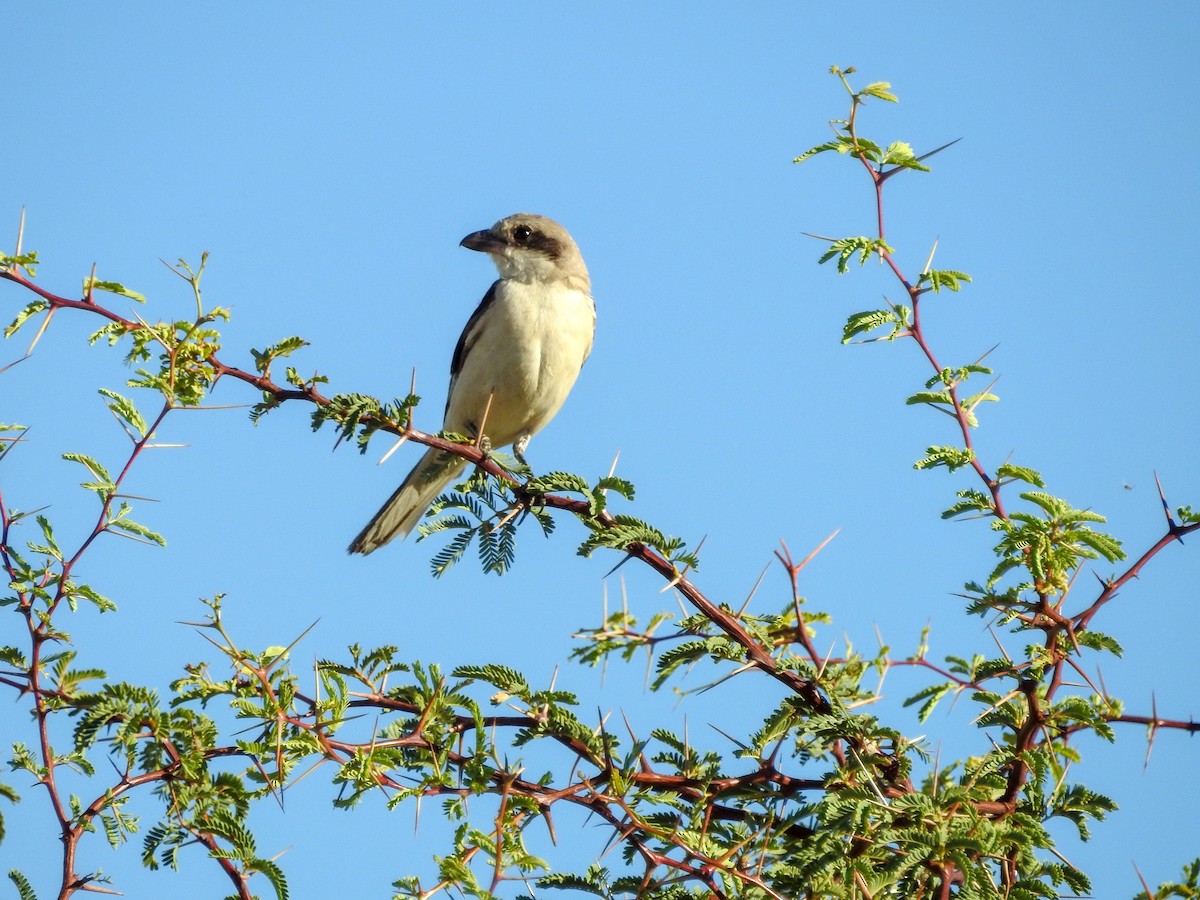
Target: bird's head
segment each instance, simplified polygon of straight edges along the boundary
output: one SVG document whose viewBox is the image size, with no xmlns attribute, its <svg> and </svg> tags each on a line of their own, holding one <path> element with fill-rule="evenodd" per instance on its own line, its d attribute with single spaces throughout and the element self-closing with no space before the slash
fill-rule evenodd
<svg viewBox="0 0 1200 900">
<path fill-rule="evenodd" d="M 500 220 L 490 228 L 467 235 L 461 242 L 461 246 L 488 254 L 493 260 L 502 278 L 525 282 L 567 280 L 574 287 L 587 291 L 590 285 L 586 267 L 577 246 L 566 229 L 551 219 L 535 214 L 519 213 Z"/>
</svg>

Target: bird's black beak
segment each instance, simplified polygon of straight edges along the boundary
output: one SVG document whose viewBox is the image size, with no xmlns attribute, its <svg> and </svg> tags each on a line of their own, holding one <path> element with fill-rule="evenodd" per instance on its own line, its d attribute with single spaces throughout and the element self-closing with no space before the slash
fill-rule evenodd
<svg viewBox="0 0 1200 900">
<path fill-rule="evenodd" d="M 488 253 L 500 253 L 507 247 L 505 241 L 496 235 L 490 230 L 481 230 L 468 235 L 461 240 L 460 246 L 477 251 Z"/>
</svg>

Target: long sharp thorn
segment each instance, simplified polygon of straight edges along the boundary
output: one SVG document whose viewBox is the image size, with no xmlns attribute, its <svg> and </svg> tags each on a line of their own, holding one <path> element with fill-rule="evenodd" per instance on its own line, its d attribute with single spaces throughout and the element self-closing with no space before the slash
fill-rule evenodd
<svg viewBox="0 0 1200 900">
<path fill-rule="evenodd" d="M 305 629 L 287 646 L 279 653 L 274 656 L 271 660 L 271 664 L 286 657 L 313 629 L 319 623 L 320 619 L 318 618 Z"/>
<path fill-rule="evenodd" d="M 377 465 L 381 465 L 387 461 L 408 439 L 408 435 L 406 434 L 400 436 L 393 446 L 384 454 L 378 462 Z"/>
<path fill-rule="evenodd" d="M 1007 662 L 1011 663 L 1012 659 L 1008 652 L 1003 645 L 991 625 L 988 625 L 988 631 Z"/>
<path fill-rule="evenodd" d="M 1165 493 L 1158 475 L 1156 469 L 1153 474 L 1164 512 L 1169 528 L 1173 531 L 1177 527 L 1170 510 L 1169 504 L 1165 497 Z M 1175 539 L 1180 540 L 1177 534 Z"/>
<path fill-rule="evenodd" d="M 735 737 L 717 726 L 710 723 L 708 726 L 727 739 L 736 746 L 743 750 L 747 750 L 750 749 L 748 745 L 739 740 Z"/>
<path fill-rule="evenodd" d="M 1131 861 L 1137 875 L 1144 889 L 1146 897 L 1151 898 L 1156 898 L 1156 892 L 1151 890 L 1136 863 Z"/>
<path fill-rule="evenodd" d="M 684 566 L 683 571 L 678 571 L 675 577 L 665 586 L 658 592 L 661 594 L 680 583 L 686 576 L 691 567 L 690 563 Z M 708 536 L 704 535 L 698 544 L 694 553 L 698 555 L 699 551 L 702 547 Z"/>
<path fill-rule="evenodd" d="M 413 430 L 414 414 L 413 407 L 406 409 L 407 415 L 407 420 L 405 424 L 405 428 L 406 432 Z M 411 372 L 410 381 L 410 388 L 409 397 L 416 397 L 416 370 L 414 366 Z"/>
<path fill-rule="evenodd" d="M 937 249 L 939 243 L 939 239 L 935 238 L 925 265 L 921 270 L 921 274 L 923 275 L 929 272 Z"/>
<path fill-rule="evenodd" d="M 1143 771 L 1147 771 L 1152 752 L 1153 744 L 1158 732 L 1158 720 L 1156 699 L 1156 695 L 1152 691 L 1152 707 L 1151 722 L 1148 728 L 1147 747 L 1143 765 Z"/>
<path fill-rule="evenodd" d="M 25 354 L 25 358 L 28 358 L 32 353 L 35 347 L 45 332 L 56 310 L 56 307 L 51 307 L 48 311 L 32 341 L 31 342 Z"/>
<path fill-rule="evenodd" d="M 475 445 L 477 449 L 482 449 L 482 445 L 486 432 L 485 430 L 492 403 L 494 397 L 494 393 L 489 393 L 488 399 L 485 407 L 479 427 Z"/>
<path fill-rule="evenodd" d="M 738 618 L 745 612 L 760 586 L 766 574 L 770 567 L 771 563 L 769 561 L 764 567 L 747 597 L 742 606 L 737 613 Z"/>
<path fill-rule="evenodd" d="M 189 276 L 177 266 L 172 264 L 161 258 L 158 260 L 172 272 L 183 280 L 186 281 L 191 281 Z M 186 264 L 181 259 L 179 263 L 186 268 Z"/>
<path fill-rule="evenodd" d="M 950 147 L 962 140 L 961 137 L 943 145 L 916 158 L 916 162 L 921 162 Z"/>
<path fill-rule="evenodd" d="M 980 356 L 975 362 L 975 364 L 981 363 L 993 352 L 999 347 L 999 343 L 995 344 Z"/>
<path fill-rule="evenodd" d="M 631 559 L 634 558 L 632 553 L 627 553 L 627 555 L 619 562 L 610 569 L 602 578 L 606 578 L 614 573 Z"/>
<path fill-rule="evenodd" d="M 618 449 L 615 454 L 608 475 L 609 479 L 614 475 L 620 455 L 620 450 Z M 608 491 L 607 487 L 601 491 L 602 495 L 607 496 Z"/>
<path fill-rule="evenodd" d="M 795 567 L 795 571 L 800 571 L 834 539 L 840 532 L 840 526 L 826 538 L 797 565 Z"/>
<path fill-rule="evenodd" d="M 1000 380 L 1000 376 L 996 376 L 983 392 L 979 395 L 979 399 L 974 405 L 977 406 L 983 399 Z M 963 407 L 969 411 L 974 408 L 974 406 L 970 408 Z"/>
<path fill-rule="evenodd" d="M 14 366 L 24 361 L 29 358 L 28 353 L 26 355 L 0 367 L 0 374 L 1 374 Z"/>
</svg>

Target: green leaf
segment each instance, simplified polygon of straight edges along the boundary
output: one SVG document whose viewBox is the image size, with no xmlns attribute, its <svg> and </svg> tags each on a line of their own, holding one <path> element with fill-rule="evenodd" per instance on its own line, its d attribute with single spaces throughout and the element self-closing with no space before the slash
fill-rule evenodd
<svg viewBox="0 0 1200 900">
<path fill-rule="evenodd" d="M 83 281 L 83 292 L 86 296 L 91 290 L 99 290 L 118 295 L 128 297 L 140 303 L 146 303 L 146 297 L 142 294 L 131 290 L 116 282 L 98 280 L 90 276 Z"/>
<path fill-rule="evenodd" d="M 19 312 L 13 321 L 5 330 L 4 334 L 6 339 L 12 337 L 22 326 L 25 322 L 33 316 L 48 309 L 50 305 L 48 301 L 40 298 L 30 302 Z"/>
<path fill-rule="evenodd" d="M 823 152 L 834 151 L 840 154 L 862 155 L 872 162 L 880 162 L 883 152 L 877 144 L 869 140 L 844 134 L 839 136 L 832 140 L 809 149 L 793 160 L 794 163 L 801 163 Z"/>
<path fill-rule="evenodd" d="M 1069 509 L 1069 505 L 1059 498 L 1042 491 L 1031 491 L 1020 494 L 1021 498 L 1037 505 L 1050 517 L 1056 517 L 1062 515 Z"/>
<path fill-rule="evenodd" d="M 884 339 L 890 341 L 907 334 L 910 322 L 911 309 L 898 304 L 894 309 L 886 309 L 857 312 L 849 316 L 843 330 L 842 344 L 850 343 L 855 336 L 889 325 L 893 327 L 887 337 L 872 340 Z"/>
<path fill-rule="evenodd" d="M 889 102 L 895 103 L 899 102 L 897 96 L 891 92 L 891 84 L 883 81 L 870 83 L 858 91 L 858 96 L 867 96 L 874 97 Z"/>
<path fill-rule="evenodd" d="M 1109 635 L 1092 630 L 1077 631 L 1075 635 L 1077 642 L 1081 645 L 1095 650 L 1108 652 L 1118 657 L 1123 656 L 1123 648 L 1116 639 Z"/>
<path fill-rule="evenodd" d="M 914 464 L 914 468 L 919 470 L 940 467 L 945 467 L 952 472 L 971 463 L 975 458 L 974 454 L 970 449 L 947 446 L 930 446 L 926 452 L 926 456 Z"/>
<path fill-rule="evenodd" d="M 1187 524 L 1191 524 L 1200 523 L 1200 511 L 1193 511 L 1191 507 L 1187 505 L 1176 507 L 1176 514 L 1182 523 Z"/>
<path fill-rule="evenodd" d="M 942 519 L 949 519 L 966 513 L 991 514 L 996 510 L 991 496 L 979 491 L 971 489 L 964 489 L 956 493 L 960 500 L 941 513 Z"/>
<path fill-rule="evenodd" d="M 75 608 L 75 600 L 84 599 L 94 604 L 101 613 L 114 611 L 118 608 L 113 601 L 98 592 L 90 586 L 85 584 L 77 584 L 68 581 L 63 587 L 63 595 Z"/>
<path fill-rule="evenodd" d="M 96 480 L 111 484 L 112 480 L 110 475 L 104 467 L 91 457 L 83 454 L 69 452 L 61 455 L 64 460 L 77 462 L 85 467 Z"/>
<path fill-rule="evenodd" d="M 496 530 L 485 526 L 477 529 L 478 548 L 483 571 L 487 573 L 502 575 L 510 569 L 515 558 L 515 523 L 509 521 Z"/>
<path fill-rule="evenodd" d="M 144 539 L 163 547 L 167 545 L 164 537 L 146 527 L 127 518 L 132 509 L 128 503 L 122 503 L 120 508 L 114 517 L 110 518 L 105 524 L 105 530 L 115 529 Z"/>
<path fill-rule="evenodd" d="M 18 648 L 11 646 L 0 646 L 0 661 L 7 665 L 22 668 L 26 668 L 28 664 L 24 655 Z"/>
<path fill-rule="evenodd" d="M 460 561 L 475 535 L 475 529 L 471 528 L 460 532 L 445 546 L 435 555 L 431 561 L 432 574 L 436 577 L 440 577 L 447 573 L 456 563 Z"/>
<path fill-rule="evenodd" d="M 813 147 L 794 158 L 793 162 L 798 164 L 807 160 L 821 153 L 829 151 L 835 151 L 839 153 L 846 153 L 850 148 L 849 139 L 845 137 L 840 137 L 830 141 Z"/>
<path fill-rule="evenodd" d="M 366 453 L 371 437 L 385 425 L 398 430 L 408 425 L 411 417 L 411 410 L 420 402 L 420 397 L 414 394 L 385 405 L 374 397 L 358 394 L 337 394 L 327 404 L 317 406 L 313 412 L 311 421 L 313 430 L 318 430 L 327 422 L 334 422 L 341 440 L 355 439 L 361 453 Z M 252 411 L 252 418 L 256 419 L 273 406 L 273 399 L 267 398 Z"/>
<path fill-rule="evenodd" d="M 297 336 L 293 336 L 284 339 L 273 345 L 267 346 L 264 350 L 260 351 L 254 349 L 250 351 L 255 362 L 255 368 L 261 374 L 268 374 L 271 364 L 275 359 L 289 356 L 294 352 L 304 347 L 309 346 L 308 342 Z"/>
<path fill-rule="evenodd" d="M 699 561 L 695 554 L 687 550 L 684 542 L 678 538 L 668 536 L 644 521 L 628 515 L 616 515 L 610 525 L 595 528 L 592 534 L 577 549 L 578 556 L 588 557 L 601 546 L 623 551 L 632 545 L 642 544 L 652 548 L 673 563 L 681 563 L 692 568 L 698 568 Z"/>
<path fill-rule="evenodd" d="M 891 253 L 894 249 L 882 239 L 865 236 L 854 236 L 830 241 L 830 248 L 819 258 L 819 265 L 836 258 L 838 273 L 843 274 L 848 271 L 851 259 L 857 254 L 859 258 L 859 264 L 863 265 L 875 254 Z"/>
<path fill-rule="evenodd" d="M 109 410 L 121 421 L 129 427 L 138 439 L 145 438 L 148 429 L 148 425 L 132 401 L 112 390 L 100 388 L 98 393 L 109 398 L 110 402 L 106 404 Z"/>
<path fill-rule="evenodd" d="M 904 142 L 892 142 L 884 152 L 880 160 L 880 165 L 893 165 L 902 168 L 928 172 L 929 168 L 921 163 L 917 158 L 910 145 Z"/>
<path fill-rule="evenodd" d="M 571 873 L 555 873 L 539 878 L 537 883 L 539 888 L 569 890 L 576 891 L 607 898 L 612 896 L 610 889 L 607 884 L 608 878 L 608 871 L 600 868 L 597 864 L 593 864 L 588 870 L 585 876 Z"/>
<path fill-rule="evenodd" d="M 906 405 L 928 404 L 931 405 L 941 405 L 953 407 L 954 403 L 948 392 L 940 392 L 922 391 L 914 394 L 906 399 Z"/>
<path fill-rule="evenodd" d="M 289 900 L 289 892 L 286 878 L 281 867 L 273 860 L 257 858 L 246 861 L 245 865 L 248 870 L 261 874 L 268 880 L 275 892 L 277 900 Z"/>
<path fill-rule="evenodd" d="M 908 707 L 920 703 L 920 708 L 918 712 L 918 721 L 925 722 L 940 700 L 949 693 L 953 691 L 955 686 L 952 682 L 941 683 L 927 687 L 905 700 L 903 706 Z"/>
<path fill-rule="evenodd" d="M 36 267 L 38 263 L 37 251 L 31 251 L 27 253 L 16 255 L 10 255 L 0 252 L 0 268 L 9 269 L 13 269 L 19 267 L 24 268 L 31 277 L 36 274 Z"/>
<path fill-rule="evenodd" d="M 37 896 L 31 884 L 25 876 L 18 869 L 11 869 L 8 873 L 8 877 L 17 888 L 20 900 L 37 900 Z"/>
<path fill-rule="evenodd" d="M 944 288 L 953 292 L 959 292 L 963 282 L 969 283 L 972 279 L 967 273 L 955 270 L 928 270 L 922 274 L 918 286 L 926 284 L 935 292 L 939 292 Z"/>
<path fill-rule="evenodd" d="M 45 542 L 45 547 L 49 555 L 57 559 L 61 560 L 62 556 L 58 546 L 53 535 L 53 530 L 50 522 L 44 515 L 37 515 L 36 520 L 42 531 Z"/>
<path fill-rule="evenodd" d="M 635 487 L 632 482 L 615 476 L 608 476 L 601 478 L 597 483 L 595 488 L 599 491 L 612 491 L 618 494 L 628 501 L 634 500 L 635 494 Z"/>
<path fill-rule="evenodd" d="M 996 471 L 997 480 L 1019 480 L 1044 489 L 1045 485 L 1043 478 L 1037 471 L 1027 467 L 1018 466 L 1010 463 L 1006 463 L 999 466 Z"/>
<path fill-rule="evenodd" d="M 948 387 L 957 385 L 967 380 L 971 374 L 991 374 L 992 370 L 988 367 L 976 363 L 956 368 L 943 368 L 934 376 L 925 382 L 925 387 L 930 388 L 939 383 Z"/>
<path fill-rule="evenodd" d="M 557 471 L 529 479 L 527 485 L 528 490 L 537 493 L 570 492 L 587 494 L 591 492 L 591 486 L 586 479 L 572 473 Z"/>
<path fill-rule="evenodd" d="M 453 670 L 451 674 L 456 678 L 483 681 L 509 694 L 525 698 L 530 697 L 531 689 L 523 674 L 514 669 L 496 664 L 487 664 L 482 666 L 472 665 L 461 666 Z"/>
<path fill-rule="evenodd" d="M 1077 541 L 1089 547 L 1110 562 L 1114 562 L 1124 559 L 1125 555 L 1120 541 L 1112 536 L 1091 530 L 1084 527 L 1073 533 Z"/>
<path fill-rule="evenodd" d="M 983 402 L 998 402 L 1000 397 L 988 391 L 984 391 L 970 396 L 960 402 L 963 410 L 970 411 Z"/>
</svg>

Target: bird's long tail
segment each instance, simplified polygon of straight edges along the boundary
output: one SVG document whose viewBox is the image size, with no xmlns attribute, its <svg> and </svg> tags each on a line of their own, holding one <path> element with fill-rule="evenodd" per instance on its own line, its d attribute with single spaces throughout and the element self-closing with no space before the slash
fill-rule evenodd
<svg viewBox="0 0 1200 900">
<path fill-rule="evenodd" d="M 367 555 L 397 537 L 406 537 L 416 525 L 433 501 L 465 468 L 465 461 L 458 456 L 433 449 L 429 449 L 389 499 L 351 543 L 347 552 Z"/>
</svg>

